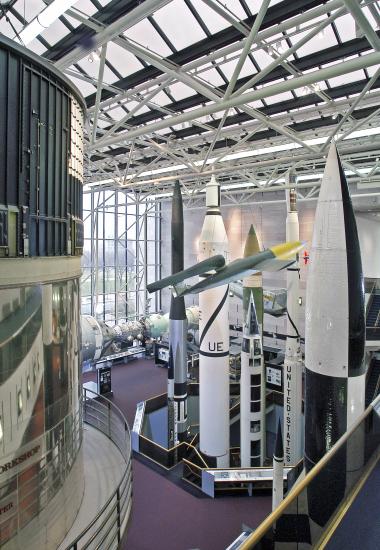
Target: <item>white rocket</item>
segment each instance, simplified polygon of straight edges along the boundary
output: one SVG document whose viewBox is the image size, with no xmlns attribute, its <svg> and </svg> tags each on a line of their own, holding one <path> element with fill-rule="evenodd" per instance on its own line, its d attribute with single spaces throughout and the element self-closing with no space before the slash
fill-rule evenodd
<svg viewBox="0 0 380 550">
<path fill-rule="evenodd" d="M 365 376 L 364 355 L 365 335 L 364 292 L 360 250 L 355 218 L 344 173 L 334 143 L 329 151 L 316 211 L 307 285 L 305 338 L 305 465 L 308 472 L 346 431 L 364 410 L 365 396 Z M 332 459 L 308 490 L 309 516 L 321 526 L 325 525 L 345 494 L 346 484 L 346 474 L 353 457 L 349 447 L 336 455 L 336 459 Z M 356 456 L 360 449 L 355 449 Z"/>
<path fill-rule="evenodd" d="M 296 262 L 287 269 L 287 334 L 285 354 L 283 384 L 284 382 L 284 429 L 285 451 L 285 464 L 288 466 L 296 464 L 302 456 L 303 423 L 302 410 L 302 356 L 300 342 L 300 336 L 298 331 L 299 321 L 299 267 L 298 258 Z M 286 190 L 287 207 L 286 236 L 287 241 L 299 240 L 299 225 L 295 189 Z"/>
<path fill-rule="evenodd" d="M 228 284 L 209 289 L 199 294 L 199 302 L 200 314 L 199 325 L 200 353 L 199 357 L 200 407 L 200 451 L 208 456 L 216 458 L 217 467 L 229 467 L 229 332 L 228 309 Z M 199 262 L 217 254 L 228 256 L 228 242 L 226 232 L 220 210 L 220 187 L 213 175 L 206 187 L 206 205 L 207 209 L 199 243 Z"/>
<path fill-rule="evenodd" d="M 276 437 L 275 448 L 273 456 L 273 477 L 272 500 L 272 512 L 276 509 L 283 499 L 283 489 L 284 467 L 284 455 L 282 433 L 280 420 L 279 419 L 277 432 Z"/>
<path fill-rule="evenodd" d="M 253 294 L 251 292 L 246 321 L 243 330 L 243 337 L 241 357 L 240 402 L 240 427 L 241 467 L 245 468 L 262 466 L 262 451 L 264 443 L 264 430 L 265 400 L 262 402 L 261 388 L 262 390 L 262 375 L 263 353 L 262 343 Z"/>
</svg>

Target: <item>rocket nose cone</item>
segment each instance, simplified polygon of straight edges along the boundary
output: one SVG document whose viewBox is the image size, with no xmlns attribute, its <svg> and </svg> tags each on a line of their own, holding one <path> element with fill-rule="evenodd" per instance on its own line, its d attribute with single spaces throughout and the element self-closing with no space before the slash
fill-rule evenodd
<svg viewBox="0 0 380 550">
<path fill-rule="evenodd" d="M 260 252 L 261 248 L 253 225 L 251 224 L 247 237 L 244 249 L 244 257 L 248 257 L 256 254 Z"/>
<path fill-rule="evenodd" d="M 206 185 L 206 208 L 219 208 L 221 203 L 220 198 L 220 186 L 216 179 L 214 175 L 212 175 L 210 181 Z"/>
<path fill-rule="evenodd" d="M 342 186 L 347 186 L 346 181 L 337 150 L 335 143 L 332 143 L 330 147 L 326 161 L 326 164 L 322 180 L 319 197 L 319 202 L 342 201 Z"/>
<path fill-rule="evenodd" d="M 173 198 L 176 198 L 181 196 L 181 191 L 180 184 L 178 180 L 176 180 L 174 186 L 173 194 Z"/>
</svg>

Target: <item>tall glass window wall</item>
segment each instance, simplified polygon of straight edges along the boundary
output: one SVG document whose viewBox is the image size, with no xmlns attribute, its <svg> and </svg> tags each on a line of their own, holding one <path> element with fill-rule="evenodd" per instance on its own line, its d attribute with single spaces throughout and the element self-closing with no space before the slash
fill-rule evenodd
<svg viewBox="0 0 380 550">
<path fill-rule="evenodd" d="M 160 294 L 147 295 L 146 284 L 160 278 L 160 204 L 152 199 L 145 199 L 122 190 L 91 190 L 84 193 L 83 200 L 84 235 L 84 252 L 82 261 L 83 273 L 81 284 L 82 314 L 87 314 L 112 324 L 160 311 Z"/>
</svg>

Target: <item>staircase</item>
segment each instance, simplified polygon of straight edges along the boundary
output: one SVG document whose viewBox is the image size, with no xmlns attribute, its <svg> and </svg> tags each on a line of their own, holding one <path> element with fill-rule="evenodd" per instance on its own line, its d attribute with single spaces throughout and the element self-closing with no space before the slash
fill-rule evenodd
<svg viewBox="0 0 380 550">
<path fill-rule="evenodd" d="M 366 391 L 365 406 L 367 407 L 375 398 L 379 392 L 379 388 L 378 383 L 379 385 L 380 369 L 380 359 L 376 359 L 374 358 L 371 362 L 367 376 L 366 385 Z"/>
<path fill-rule="evenodd" d="M 380 295 L 374 294 L 372 298 L 371 304 L 369 309 L 367 313 L 367 319 L 366 326 L 368 327 L 372 327 L 379 326 L 379 322 L 380 322 L 379 318 L 380 304 Z"/>
<path fill-rule="evenodd" d="M 376 294 L 373 294 L 370 300 L 369 305 L 367 308 L 366 325 L 366 340 L 380 340 L 380 295 Z"/>
</svg>

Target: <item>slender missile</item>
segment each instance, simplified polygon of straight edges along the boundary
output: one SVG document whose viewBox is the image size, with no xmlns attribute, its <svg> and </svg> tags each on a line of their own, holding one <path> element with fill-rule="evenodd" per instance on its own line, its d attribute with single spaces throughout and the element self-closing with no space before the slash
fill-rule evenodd
<svg viewBox="0 0 380 550">
<path fill-rule="evenodd" d="M 253 272 L 248 276 L 243 278 L 243 319 L 247 319 L 248 310 L 251 296 L 253 296 L 255 306 L 260 337 L 263 343 L 263 317 L 264 311 L 262 278 L 262 274 L 259 270 L 258 272 Z M 263 465 L 266 457 L 266 379 L 265 366 L 263 354 L 261 354 L 261 405 L 262 409 L 261 420 L 261 427 L 260 431 L 261 435 L 261 456 L 259 465 Z M 256 232 L 252 224 L 251 224 L 245 244 L 243 257 L 248 258 L 256 255 L 260 253 L 261 249 Z"/>
<path fill-rule="evenodd" d="M 302 357 L 299 330 L 299 268 L 298 255 L 294 257 L 295 262 L 287 268 L 287 333 L 284 364 L 284 418 L 285 452 L 285 462 L 287 466 L 294 465 L 300 460 L 303 451 L 302 444 L 303 423 L 302 410 Z M 286 234 L 287 240 L 299 240 L 299 224 L 295 189 L 286 190 L 287 205 Z M 295 181 L 292 173 L 289 177 L 290 184 Z"/>
<path fill-rule="evenodd" d="M 199 297 L 200 318 L 199 322 L 200 348 L 199 354 L 200 408 L 200 451 L 208 456 L 216 458 L 217 467 L 229 467 L 229 334 L 228 311 L 228 285 L 225 284 L 201 293 Z M 207 209 L 199 242 L 199 260 L 202 261 L 216 254 L 223 255 L 226 259 L 228 252 L 228 243 L 227 236 L 220 210 L 220 187 L 213 175 L 206 187 L 206 205 Z"/>
<path fill-rule="evenodd" d="M 262 276 L 261 272 L 256 272 L 249 275 L 243 279 L 243 320 L 247 316 L 251 293 L 253 293 L 255 303 L 257 318 L 261 328 L 263 324 L 263 297 Z M 245 258 L 257 255 L 262 251 L 253 225 L 251 224 L 245 244 L 243 256 Z"/>
<path fill-rule="evenodd" d="M 273 478 L 272 501 L 272 512 L 276 509 L 283 499 L 283 486 L 284 464 L 284 454 L 282 433 L 280 420 L 279 419 L 277 432 L 276 436 L 275 449 L 273 457 Z"/>
<path fill-rule="evenodd" d="M 240 399 L 240 425 L 241 459 L 241 467 L 256 467 L 262 465 L 263 461 L 263 449 L 265 438 L 264 430 L 265 426 L 265 414 L 266 410 L 265 403 L 262 398 L 263 358 L 263 351 L 259 325 L 257 317 L 253 293 L 251 292 L 246 320 L 243 330 L 243 336 L 241 358 Z"/>
<path fill-rule="evenodd" d="M 169 317 L 169 354 L 168 377 L 168 444 L 172 446 L 186 439 L 187 423 L 187 321 L 184 298 L 172 296 Z M 171 237 L 172 253 L 172 274 L 183 270 L 184 261 L 183 209 L 180 185 L 177 180 L 174 187 L 172 206 Z"/>
<path fill-rule="evenodd" d="M 192 286 L 187 287 L 180 284 L 173 286 L 173 293 L 178 296 L 199 293 L 206 290 L 218 287 L 245 277 L 254 273 L 265 271 L 275 272 L 284 269 L 295 262 L 295 254 L 303 248 L 304 244 L 298 241 L 295 242 L 285 243 L 273 246 L 255 255 L 244 258 L 237 259 L 218 270 L 214 274 L 210 273 L 207 277 L 202 277 L 199 282 Z"/>
<path fill-rule="evenodd" d="M 364 410 L 365 384 L 364 350 L 365 340 L 364 291 L 360 250 L 356 223 L 347 183 L 335 145 L 331 144 L 317 204 L 309 267 L 306 302 L 305 349 L 305 465 L 308 472 L 346 431 Z M 348 445 L 347 451 L 339 452 L 320 473 L 308 490 L 309 515 L 320 527 L 325 525 L 345 494 L 347 465 L 350 461 Z"/>
</svg>

